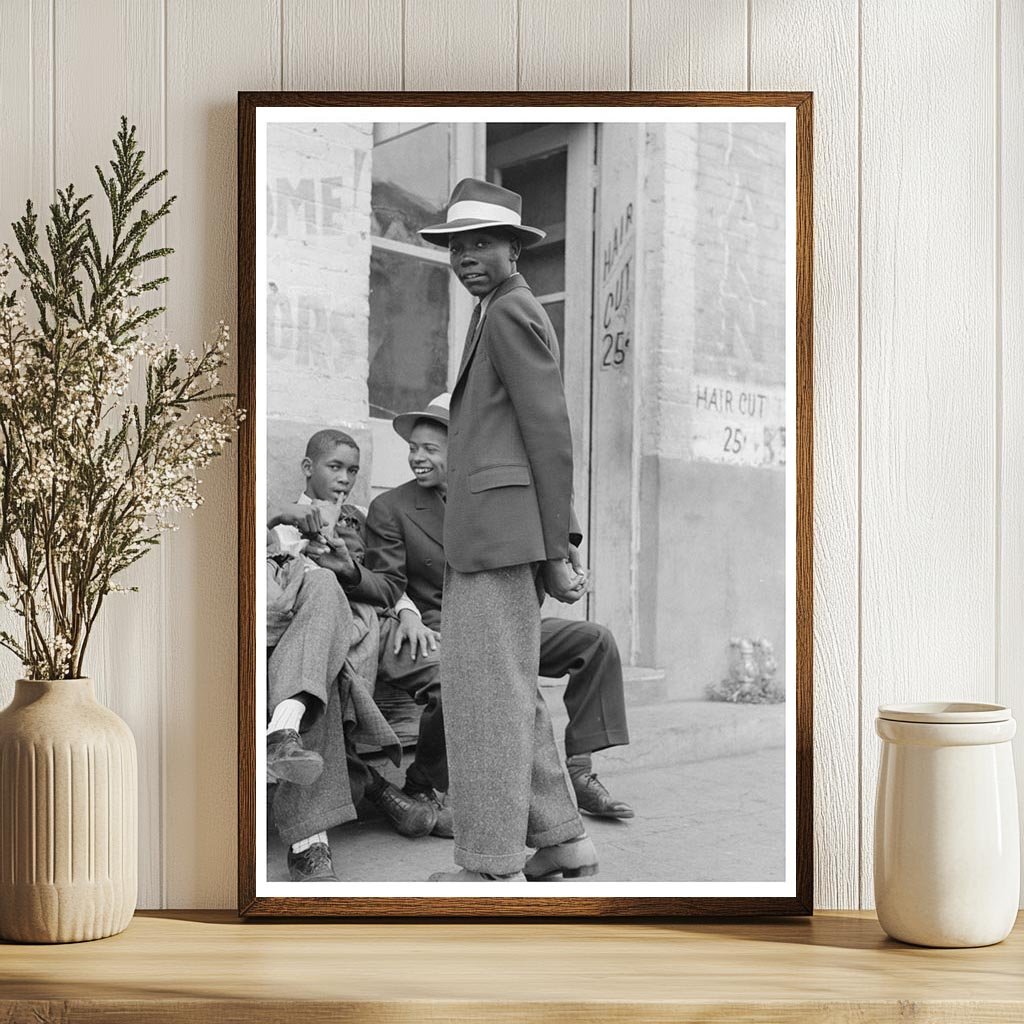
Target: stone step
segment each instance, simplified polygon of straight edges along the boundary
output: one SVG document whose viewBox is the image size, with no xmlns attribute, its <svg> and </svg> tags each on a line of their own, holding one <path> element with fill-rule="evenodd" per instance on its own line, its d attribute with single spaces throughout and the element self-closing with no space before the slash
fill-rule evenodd
<svg viewBox="0 0 1024 1024">
<path fill-rule="evenodd" d="M 764 749 L 785 747 L 785 704 L 743 704 L 697 700 L 668 700 L 666 676 L 663 670 L 627 666 L 624 670 L 624 684 L 631 741 L 629 745 L 600 752 L 595 759 L 595 769 L 608 773 L 667 766 L 741 755 Z M 404 747 L 411 748 L 416 740 L 420 707 L 399 691 L 382 694 L 379 687 L 376 696 Z M 550 710 L 557 742 L 561 751 L 568 718 L 563 701 L 567 680 L 540 678 L 541 689 Z"/>
<path fill-rule="evenodd" d="M 710 761 L 772 750 L 783 756 L 785 745 L 785 704 L 738 704 L 723 702 L 682 700 L 628 707 L 628 721 L 631 743 L 600 751 L 593 756 L 594 771 L 610 780 L 622 775 Z M 551 714 L 555 737 L 560 754 L 564 757 L 564 735 L 567 719 L 559 687 L 545 685 L 543 692 Z M 389 773 L 380 765 L 376 765 L 385 774 Z"/>
<path fill-rule="evenodd" d="M 594 768 L 600 773 L 611 774 L 735 756 L 772 748 L 784 749 L 786 704 L 738 704 L 723 702 L 680 700 L 640 705 L 630 704 L 626 711 L 631 744 L 602 751 L 594 755 Z M 543 691 L 551 713 L 556 740 L 561 751 L 567 718 L 560 691 L 546 686 Z"/>
<path fill-rule="evenodd" d="M 421 708 L 402 690 L 378 681 L 374 696 L 376 701 L 404 747 L 415 745 Z M 664 670 L 644 667 L 627 666 L 623 668 L 624 686 L 627 706 L 642 706 L 663 702 L 667 696 L 666 676 Z M 539 683 L 546 694 L 557 694 L 560 700 L 568 681 L 568 676 L 557 679 L 539 677 Z M 360 752 L 370 749 L 357 746 Z"/>
<path fill-rule="evenodd" d="M 623 666 L 623 680 L 625 700 L 628 707 L 649 705 L 663 703 L 668 697 L 668 693 L 665 670 L 640 666 Z M 557 679 L 539 677 L 539 683 L 546 697 L 557 693 L 560 699 L 568 683 L 568 676 Z"/>
</svg>

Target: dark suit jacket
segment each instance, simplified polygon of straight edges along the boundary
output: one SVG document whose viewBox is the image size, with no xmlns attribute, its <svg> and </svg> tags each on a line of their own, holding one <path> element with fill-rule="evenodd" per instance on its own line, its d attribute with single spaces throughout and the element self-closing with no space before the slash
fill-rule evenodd
<svg viewBox="0 0 1024 1024">
<path fill-rule="evenodd" d="M 445 504 L 436 490 L 423 488 L 413 479 L 380 495 L 370 504 L 367 521 L 367 547 L 362 582 L 365 587 L 376 587 L 376 602 L 391 608 L 404 591 L 415 603 L 426 626 L 436 630 L 440 629 L 445 553 L 442 545 L 445 513 Z"/>
<path fill-rule="evenodd" d="M 567 557 L 571 533 L 578 535 L 572 512 L 573 457 L 571 431 L 558 363 L 558 342 L 549 318 L 523 278 L 516 273 L 494 291 L 474 338 L 469 339 L 452 393 L 448 459 L 448 494 L 443 543 L 450 565 L 462 573 Z"/>
</svg>

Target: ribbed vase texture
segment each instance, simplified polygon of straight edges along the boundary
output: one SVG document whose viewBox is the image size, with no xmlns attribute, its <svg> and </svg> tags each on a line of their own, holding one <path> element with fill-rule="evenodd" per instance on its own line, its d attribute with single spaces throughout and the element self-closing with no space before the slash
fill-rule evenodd
<svg viewBox="0 0 1024 1024">
<path fill-rule="evenodd" d="M 14 941 L 50 943 L 85 941 L 119 933 L 130 923 L 137 899 L 137 762 L 134 738 L 126 723 L 96 701 L 91 679 L 46 681 L 17 680 L 13 702 L 0 713 L 0 937 Z"/>
</svg>

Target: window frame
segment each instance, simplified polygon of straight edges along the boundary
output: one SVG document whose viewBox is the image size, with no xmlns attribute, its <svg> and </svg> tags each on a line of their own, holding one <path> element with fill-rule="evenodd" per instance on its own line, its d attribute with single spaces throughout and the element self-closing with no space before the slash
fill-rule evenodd
<svg viewBox="0 0 1024 1024">
<path fill-rule="evenodd" d="M 407 479 L 409 474 L 405 456 L 405 446 L 392 431 L 391 419 L 374 416 L 369 400 L 367 417 L 372 439 L 371 493 L 375 495 Z M 448 150 L 448 194 L 458 181 L 467 177 L 482 177 L 486 168 L 486 125 L 471 123 L 449 123 Z M 454 385 L 472 313 L 473 299 L 451 274 L 449 281 L 447 390 Z M 449 261 L 446 249 L 432 245 L 419 246 L 370 234 L 371 256 L 374 248 L 414 258 L 426 263 L 448 266 Z M 407 134 L 438 122 L 423 122 L 391 138 Z"/>
<path fill-rule="evenodd" d="M 449 195 L 456 182 L 467 177 L 482 176 L 486 166 L 486 135 L 479 125 L 467 123 L 452 123 L 448 138 Z M 454 377 L 460 362 L 465 336 L 472 313 L 472 299 L 453 277 L 449 282 L 448 357 L 448 388 L 454 384 Z M 449 265 L 446 249 L 431 245 L 419 246 L 370 234 L 371 247 L 400 254 L 431 263 Z M 422 122 L 384 141 L 390 141 L 394 138 L 403 137 L 438 122 Z"/>
</svg>

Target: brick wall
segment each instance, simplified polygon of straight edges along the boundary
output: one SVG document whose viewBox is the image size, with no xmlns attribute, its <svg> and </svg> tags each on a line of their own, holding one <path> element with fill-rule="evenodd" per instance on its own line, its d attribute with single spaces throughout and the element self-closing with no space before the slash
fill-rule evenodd
<svg viewBox="0 0 1024 1024">
<path fill-rule="evenodd" d="M 689 457 L 689 395 L 691 388 L 696 330 L 694 313 L 697 148 L 696 125 L 649 125 L 646 135 L 645 174 L 642 181 L 645 231 L 641 242 L 643 297 L 641 301 L 643 393 L 654 398 L 642 408 L 642 453 L 678 458 Z"/>
<path fill-rule="evenodd" d="M 696 698 L 726 670 L 729 638 L 735 635 L 765 636 L 775 644 L 781 672 L 785 672 L 785 502 L 784 441 L 778 439 L 769 459 L 761 442 L 775 427 L 747 414 L 754 399 L 776 416 L 785 380 L 785 255 L 783 129 L 777 125 L 649 125 L 646 135 L 641 188 L 642 222 L 638 346 L 640 385 L 640 531 L 637 603 L 638 662 L 666 668 L 674 697 Z M 740 453 L 721 450 L 742 436 L 745 443 Z M 712 409 L 707 400 L 714 384 L 721 384 Z"/>
<path fill-rule="evenodd" d="M 683 124 L 649 126 L 646 144 L 644 267 L 644 379 L 656 401 L 644 407 L 643 452 L 689 458 L 694 375 L 708 375 L 745 383 L 783 386 L 785 379 L 785 265 L 784 128 L 776 124 Z"/>
<path fill-rule="evenodd" d="M 302 481 L 298 466 L 307 437 L 326 425 L 347 431 L 364 447 L 363 478 L 369 478 L 367 374 L 372 130 L 370 125 L 330 124 L 293 124 L 268 126 L 267 264 L 268 282 L 267 335 L 267 375 L 268 487 L 271 500 L 293 498 Z M 365 479 L 356 488 L 356 500 L 367 501 Z"/>
<path fill-rule="evenodd" d="M 695 369 L 699 372 L 770 384 L 785 383 L 785 216 L 783 124 L 698 124 L 696 189 L 701 201 L 695 214 L 696 262 L 696 326 Z"/>
</svg>

